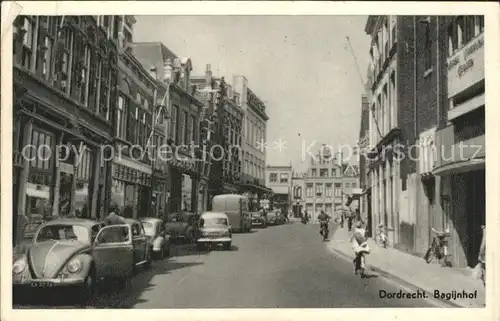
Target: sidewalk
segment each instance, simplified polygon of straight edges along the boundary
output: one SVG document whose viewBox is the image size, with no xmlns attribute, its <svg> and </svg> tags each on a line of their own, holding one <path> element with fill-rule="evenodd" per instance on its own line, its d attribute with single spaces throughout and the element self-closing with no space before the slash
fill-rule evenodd
<svg viewBox="0 0 500 321">
<path fill-rule="evenodd" d="M 460 294 L 464 291 L 472 293 L 477 292 L 476 298 L 468 299 L 469 298 L 452 300 L 440 299 L 457 307 L 476 308 L 481 308 L 485 307 L 485 289 L 481 281 L 473 279 L 470 275 L 466 275 L 463 270 L 441 267 L 440 265 L 431 263 L 427 264 L 424 259 L 398 250 L 393 248 L 384 248 L 376 244 L 371 237 L 368 241 L 371 252 L 366 258 L 367 266 L 372 270 L 379 274 L 395 280 L 406 285 L 411 288 L 425 290 L 431 298 L 435 290 L 445 293 L 452 293 L 453 290 Z M 349 242 L 351 234 L 347 229 L 338 227 L 328 243 L 328 248 L 338 254 L 351 260 L 354 258 L 353 248 Z"/>
</svg>

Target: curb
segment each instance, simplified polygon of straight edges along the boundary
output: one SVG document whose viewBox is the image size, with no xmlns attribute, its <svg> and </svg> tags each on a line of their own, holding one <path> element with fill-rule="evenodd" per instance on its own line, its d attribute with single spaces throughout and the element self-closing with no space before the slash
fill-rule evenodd
<svg viewBox="0 0 500 321">
<path fill-rule="evenodd" d="M 407 281 L 393 274 L 368 264 L 367 266 L 369 270 L 373 271 L 384 277 L 395 281 L 411 289 L 416 290 L 422 290 L 427 291 L 419 287 L 414 284 Z M 461 305 L 451 301 L 441 299 L 429 298 L 430 301 L 436 301 L 448 306 L 451 308 L 474 308 L 467 306 Z M 353 257 L 352 257 L 345 253 L 332 247 L 328 247 L 333 253 L 345 259 L 352 261 Z"/>
</svg>

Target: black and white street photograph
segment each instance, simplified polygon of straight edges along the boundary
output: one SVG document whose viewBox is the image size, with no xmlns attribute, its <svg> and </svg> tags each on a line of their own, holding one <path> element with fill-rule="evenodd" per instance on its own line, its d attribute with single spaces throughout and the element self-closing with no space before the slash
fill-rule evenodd
<svg viewBox="0 0 500 321">
<path fill-rule="evenodd" d="M 13 250 L 2 255 L 2 289 L 12 294 L 11 305 L 2 291 L 2 307 L 12 312 L 43 309 L 244 309 L 407 308 L 482 308 L 477 315 L 482 317 L 493 276 L 486 277 L 486 262 L 494 256 L 486 250 L 486 228 L 494 235 L 499 223 L 489 202 L 498 196 L 492 186 L 487 205 L 486 188 L 495 182 L 486 173 L 486 107 L 488 64 L 498 67 L 498 59 L 490 60 L 498 38 L 487 37 L 489 27 L 498 29 L 494 17 L 486 13 L 499 8 L 485 3 L 453 15 L 423 3 L 407 14 L 374 15 L 327 12 L 244 13 L 225 14 L 213 9 L 210 14 L 168 13 L 169 2 L 158 4 L 158 12 L 124 11 L 125 2 L 108 2 L 120 15 L 97 10 L 105 2 L 88 2 L 81 14 L 62 3 L 51 16 L 31 10 L 26 2 L 2 4 L 2 10 L 13 15 L 8 25 L 2 21 L 2 61 L 2 117 L 2 217 L 2 249 Z M 12 90 L 11 106 L 3 103 Z M 11 151 L 12 165 L 4 166 Z M 239 2 L 222 2 L 235 7 Z"/>
</svg>

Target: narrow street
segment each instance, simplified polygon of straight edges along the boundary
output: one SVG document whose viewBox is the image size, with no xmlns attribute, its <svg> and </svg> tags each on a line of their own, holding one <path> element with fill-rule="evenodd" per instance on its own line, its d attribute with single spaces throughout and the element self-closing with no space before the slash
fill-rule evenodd
<svg viewBox="0 0 500 321">
<path fill-rule="evenodd" d="M 253 233 L 234 235 L 233 248 L 230 252 L 218 250 L 207 253 L 199 253 L 185 246 L 175 251 L 173 257 L 163 262 L 155 262 L 151 271 L 143 271 L 133 280 L 131 288 L 121 293 L 111 292 L 99 294 L 91 307 L 96 308 L 294 308 L 427 307 L 429 303 L 422 300 L 388 300 L 379 298 L 379 290 L 399 291 L 398 286 L 381 277 L 362 279 L 353 275 L 352 266 L 349 262 L 329 252 L 317 232 L 318 226 L 294 223 L 265 229 L 254 229 Z M 67 308 L 64 304 L 49 304 L 54 307 Z"/>
</svg>

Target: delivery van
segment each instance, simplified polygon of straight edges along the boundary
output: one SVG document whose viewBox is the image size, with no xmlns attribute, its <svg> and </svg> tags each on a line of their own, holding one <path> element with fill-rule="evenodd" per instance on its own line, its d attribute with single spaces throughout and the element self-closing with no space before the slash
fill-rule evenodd
<svg viewBox="0 0 500 321">
<path fill-rule="evenodd" d="M 248 197 L 242 195 L 232 194 L 221 194 L 213 197 L 212 206 L 212 212 L 218 212 L 225 213 L 229 219 L 229 223 L 231 227 L 231 231 L 246 232 L 251 232 L 251 216 L 249 210 L 249 201 Z"/>
</svg>

